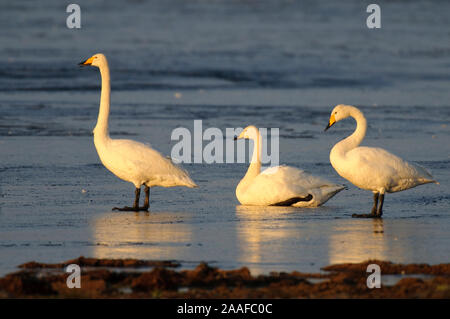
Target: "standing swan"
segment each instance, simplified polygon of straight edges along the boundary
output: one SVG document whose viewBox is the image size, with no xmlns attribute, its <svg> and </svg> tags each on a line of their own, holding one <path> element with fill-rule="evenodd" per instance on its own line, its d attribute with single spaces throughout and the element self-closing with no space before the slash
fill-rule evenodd
<svg viewBox="0 0 450 319">
<path fill-rule="evenodd" d="M 356 120 L 357 126 L 353 134 L 336 144 L 332 149 L 330 153 L 330 162 L 339 175 L 348 180 L 356 186 L 363 189 L 370 190 L 374 193 L 374 204 L 370 214 L 353 214 L 352 217 L 375 218 L 381 218 L 385 192 L 391 193 L 400 191 L 415 187 L 422 184 L 431 183 L 437 183 L 426 169 L 417 165 L 411 164 L 381 148 L 367 147 L 358 147 L 366 135 L 367 124 L 366 120 L 362 112 L 354 106 L 344 105 L 337 105 L 332 111 L 326 130 L 339 121 L 348 117 L 352 117 Z"/>
<path fill-rule="evenodd" d="M 127 211 L 147 211 L 149 207 L 149 199 L 150 187 L 155 186 L 171 187 L 178 186 L 197 187 L 186 172 L 173 164 L 169 159 L 165 158 L 158 152 L 150 147 L 136 141 L 121 139 L 111 139 L 108 130 L 108 120 L 110 109 L 110 79 L 108 63 L 106 57 L 102 54 L 96 54 L 85 61 L 78 64 L 83 66 L 90 65 L 98 67 L 100 71 L 102 82 L 99 112 L 97 123 L 94 129 L 94 143 L 101 161 L 105 167 L 118 177 L 135 185 L 135 200 L 133 206 L 120 208 L 114 207 L 113 210 Z M 145 202 L 143 207 L 139 207 L 140 189 L 142 185 L 145 185 Z"/>
<path fill-rule="evenodd" d="M 250 165 L 246 174 L 236 188 L 236 196 L 240 203 L 244 205 L 277 206 L 316 207 L 324 203 L 340 191 L 346 187 L 334 184 L 324 179 L 310 175 L 299 169 L 287 166 L 278 166 L 269 168 L 261 173 L 261 163 L 260 159 L 261 151 L 261 136 L 258 129 L 254 126 L 247 126 L 235 140 L 240 139 L 252 139 L 255 145 Z"/>
</svg>

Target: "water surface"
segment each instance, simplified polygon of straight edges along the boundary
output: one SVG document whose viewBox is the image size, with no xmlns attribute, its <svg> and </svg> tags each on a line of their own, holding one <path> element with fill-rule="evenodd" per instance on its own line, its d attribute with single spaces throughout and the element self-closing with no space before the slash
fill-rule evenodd
<svg viewBox="0 0 450 319">
<path fill-rule="evenodd" d="M 122 1 L 114 4 L 104 1 L 78 1 L 82 9 L 82 29 L 70 30 L 65 27 L 65 6 L 58 1 L 0 4 L 0 275 L 13 271 L 18 264 L 28 261 L 57 262 L 80 256 L 118 258 L 173 259 L 190 268 L 203 260 L 225 268 L 248 266 L 255 273 L 285 270 L 315 271 L 329 263 L 354 262 L 375 258 L 403 262 L 449 263 L 450 153 L 449 136 L 450 102 L 450 22 L 447 17 L 450 3 L 443 1 L 428 3 L 417 1 L 382 2 L 382 29 L 374 31 L 365 27 L 365 8 L 360 1 L 333 2 L 293 1 Z M 193 121 L 201 119 L 204 127 L 243 127 L 249 124 L 280 129 L 280 163 L 299 167 L 349 187 L 322 207 L 314 209 L 241 207 L 234 195 L 235 187 L 245 173 L 247 164 L 189 164 L 184 166 L 199 185 L 198 189 L 152 189 L 150 213 L 111 212 L 111 207 L 131 204 L 134 194 L 132 185 L 116 178 L 101 165 L 94 147 L 91 133 L 97 117 L 100 85 L 98 70 L 79 67 L 75 64 L 97 52 L 104 52 L 109 59 L 112 79 L 111 134 L 113 138 L 132 138 L 149 144 L 168 156 L 175 142 L 170 139 L 172 130 L 179 126 L 193 129 Z M 363 145 L 380 146 L 430 169 L 441 185 L 426 185 L 404 192 L 386 195 L 384 220 L 353 220 L 350 214 L 367 212 L 373 203 L 370 192 L 360 190 L 339 177 L 329 164 L 329 151 L 334 144 L 352 132 L 355 122 L 348 120 L 323 133 L 332 107 L 341 102 L 361 107 L 370 125 Z"/>
</svg>

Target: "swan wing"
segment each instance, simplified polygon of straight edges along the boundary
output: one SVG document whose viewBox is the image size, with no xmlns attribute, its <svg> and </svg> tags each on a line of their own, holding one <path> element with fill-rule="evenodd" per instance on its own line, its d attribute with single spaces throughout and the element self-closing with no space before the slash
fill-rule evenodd
<svg viewBox="0 0 450 319">
<path fill-rule="evenodd" d="M 157 151 L 153 149 L 148 145 L 131 140 L 119 139 L 110 140 L 108 147 L 109 158 L 113 158 L 113 167 L 120 172 L 126 172 L 126 175 L 130 176 L 138 183 L 146 184 L 148 186 L 162 186 L 166 187 L 175 186 L 181 186 L 196 187 L 196 184 L 192 181 L 187 172 L 176 165 L 169 159 L 165 157 Z"/>
<path fill-rule="evenodd" d="M 274 205 L 282 203 L 289 203 L 290 200 L 294 199 L 291 204 L 295 204 L 297 198 L 310 199 L 302 201 L 310 203 L 312 199 L 316 203 L 317 198 L 314 197 L 323 191 L 319 191 L 331 186 L 335 188 L 343 189 L 341 185 L 336 185 L 322 178 L 311 175 L 298 168 L 283 165 L 269 168 L 254 178 L 252 182 L 245 191 L 245 198 L 254 205 Z M 321 205 L 319 202 L 315 206 Z"/>
<path fill-rule="evenodd" d="M 350 174 L 351 178 L 350 181 L 355 180 L 364 188 L 377 190 L 383 188 L 389 192 L 394 192 L 410 188 L 421 184 L 434 182 L 432 175 L 424 168 L 416 164 L 412 164 L 393 154 L 381 148 L 365 147 L 357 147 L 346 154 L 347 165 L 354 168 Z"/>
</svg>

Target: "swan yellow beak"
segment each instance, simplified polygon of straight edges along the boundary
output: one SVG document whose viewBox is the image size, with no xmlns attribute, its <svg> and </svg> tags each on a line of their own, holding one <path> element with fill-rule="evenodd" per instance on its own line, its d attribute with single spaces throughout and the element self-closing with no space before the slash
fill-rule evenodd
<svg viewBox="0 0 450 319">
<path fill-rule="evenodd" d="M 235 142 L 236 140 L 246 138 L 245 135 L 245 130 L 243 130 L 239 135 L 234 137 Z"/>
<path fill-rule="evenodd" d="M 88 59 L 84 61 L 79 63 L 80 66 L 89 65 L 91 65 L 94 59 L 93 55 L 92 57 L 91 57 Z"/>
<path fill-rule="evenodd" d="M 324 131 L 325 131 L 330 128 L 330 127 L 336 123 L 335 117 L 333 113 L 330 117 L 329 122 L 327 126 Z"/>
</svg>

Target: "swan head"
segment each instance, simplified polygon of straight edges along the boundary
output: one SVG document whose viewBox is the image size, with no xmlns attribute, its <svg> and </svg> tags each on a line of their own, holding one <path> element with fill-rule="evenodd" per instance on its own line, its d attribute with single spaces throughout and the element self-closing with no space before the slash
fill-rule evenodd
<svg viewBox="0 0 450 319">
<path fill-rule="evenodd" d="M 251 125 L 243 129 L 239 136 L 235 137 L 234 140 L 241 139 L 249 139 L 256 140 L 259 134 L 259 130 L 255 126 Z"/>
<path fill-rule="evenodd" d="M 80 66 L 93 66 L 100 67 L 103 65 L 107 64 L 107 62 L 106 58 L 103 54 L 99 53 L 92 56 L 86 60 L 79 63 Z"/>
<path fill-rule="evenodd" d="M 348 105 L 338 104 L 340 105 L 335 106 L 331 113 L 328 125 L 325 129 L 325 131 L 335 124 L 337 122 L 346 118 L 350 116 L 352 111 L 355 107 Z"/>
</svg>

